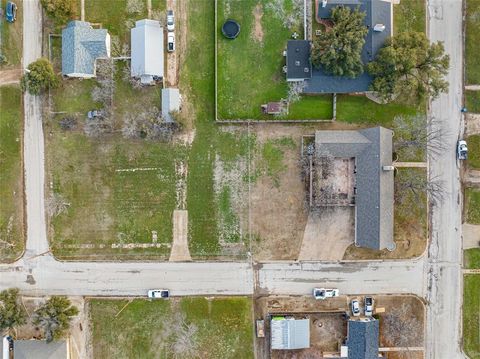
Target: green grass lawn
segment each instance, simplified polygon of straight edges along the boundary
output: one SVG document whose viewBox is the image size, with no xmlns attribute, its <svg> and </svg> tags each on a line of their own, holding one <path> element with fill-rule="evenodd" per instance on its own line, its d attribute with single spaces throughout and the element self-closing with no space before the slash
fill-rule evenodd
<svg viewBox="0 0 480 359">
<path fill-rule="evenodd" d="M 466 84 L 480 84 L 480 63 L 478 60 L 478 45 L 480 41 L 480 0 L 466 0 L 466 23 L 465 46 L 465 57 L 466 79 Z"/>
<path fill-rule="evenodd" d="M 480 359 L 480 275 L 464 275 L 464 290 L 463 313 L 463 345 L 465 353 L 472 359 Z"/>
<path fill-rule="evenodd" d="M 468 152 L 468 166 L 473 168 L 476 169 L 480 169 L 480 135 L 472 135 L 467 138 Z"/>
<path fill-rule="evenodd" d="M 400 1 L 400 3 L 395 5 L 393 10 L 394 18 L 394 34 L 398 34 L 398 33 L 407 31 L 426 32 L 426 7 L 425 0 L 408 0 L 406 1 Z"/>
<path fill-rule="evenodd" d="M 467 91 L 469 90 L 465 91 L 466 102 L 466 106 L 469 112 L 478 113 L 480 113 L 480 91 Z"/>
<path fill-rule="evenodd" d="M 294 30 L 302 35 L 301 23 L 289 29 L 285 27 L 282 21 L 272 9 L 273 1 L 259 2 L 255 0 L 247 0 L 239 2 L 228 0 L 219 0 L 218 5 L 217 36 L 218 84 L 218 119 L 272 119 L 272 116 L 262 115 L 260 106 L 265 103 L 287 98 L 288 86 L 281 68 L 286 64 L 282 53 Z M 331 96 L 319 96 L 317 97 L 303 97 L 296 103 L 292 104 L 289 115 L 283 118 L 287 119 L 330 119 L 332 115 L 332 101 Z M 241 33 L 235 40 L 226 39 L 221 32 L 221 26 L 227 18 L 233 18 L 241 24 Z M 286 12 L 292 11 L 292 0 L 280 1 Z M 256 21 L 254 14 L 257 8 L 262 14 L 261 20 Z"/>
<path fill-rule="evenodd" d="M 13 23 L 7 23 L 3 15 L 0 19 L 1 39 L 1 47 L 0 52 L 4 57 L 4 63 L 0 63 L 0 69 L 5 69 L 20 66 L 22 57 L 23 35 L 23 2 L 16 2 L 18 8 L 17 11 L 17 20 Z M 3 2 L 5 6 L 6 1 Z"/>
<path fill-rule="evenodd" d="M 464 267 L 470 269 L 480 269 L 480 248 L 472 248 L 464 251 Z"/>
<path fill-rule="evenodd" d="M 252 304 L 249 298 L 227 298 L 207 300 L 203 298 L 185 298 L 166 301 L 150 301 L 142 299 L 133 300 L 122 312 L 118 314 L 128 300 L 102 300 L 94 299 L 89 301 L 93 346 L 93 356 L 97 358 L 146 358 L 170 358 L 174 357 L 185 358 L 190 357 L 210 359 L 224 359 L 231 358 L 246 359 L 253 358 L 253 324 L 251 318 Z M 189 355 L 179 350 L 180 345 L 174 346 L 181 341 L 190 343 L 191 351 Z M 190 326 L 190 331 L 181 328 Z"/>
<path fill-rule="evenodd" d="M 413 115 L 419 112 L 425 112 L 422 109 L 395 103 L 391 103 L 383 105 L 374 102 L 363 96 L 339 95 L 337 97 L 337 120 L 352 123 L 356 123 L 366 125 L 380 125 L 386 127 L 391 127 L 394 117 L 400 115 Z"/>
<path fill-rule="evenodd" d="M 23 181 L 22 160 L 21 156 L 22 148 L 22 122 L 23 118 L 22 103 L 21 99 L 22 95 L 19 87 L 8 86 L 0 87 L 0 105 L 1 109 L 0 114 L 0 261 L 9 261 L 14 259 L 20 255 L 24 248 L 23 225 Z"/>
<path fill-rule="evenodd" d="M 466 222 L 473 224 L 480 224 L 480 190 L 471 188 L 467 188 L 465 191 L 465 204 Z"/>
</svg>

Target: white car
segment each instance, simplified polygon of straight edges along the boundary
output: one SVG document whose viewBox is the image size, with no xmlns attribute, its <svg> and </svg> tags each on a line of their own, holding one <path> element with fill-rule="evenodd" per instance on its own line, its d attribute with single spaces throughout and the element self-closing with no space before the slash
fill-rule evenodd
<svg viewBox="0 0 480 359">
<path fill-rule="evenodd" d="M 169 52 L 173 52 L 175 49 L 175 37 L 174 32 L 169 32 L 167 36 L 167 51 Z"/>
<path fill-rule="evenodd" d="M 148 290 L 148 298 L 155 299 L 168 299 L 169 297 L 169 290 L 165 289 L 151 289 L 153 290 Z"/>
<path fill-rule="evenodd" d="M 365 316 L 369 316 L 369 317 L 373 315 L 374 303 L 374 299 L 371 297 L 367 297 L 369 296 L 365 297 Z"/>
<path fill-rule="evenodd" d="M 351 308 L 353 316 L 360 316 L 360 310 L 359 301 L 357 299 L 353 299 L 351 303 Z"/>
<path fill-rule="evenodd" d="M 173 10 L 168 10 L 167 13 L 167 31 L 172 32 L 174 31 L 174 15 Z"/>
<path fill-rule="evenodd" d="M 323 300 L 327 298 L 330 298 L 339 296 L 339 290 L 337 289 L 313 288 L 313 295 L 315 299 L 318 299 Z"/>
<path fill-rule="evenodd" d="M 465 140 L 459 140 L 457 144 L 457 158 L 460 160 L 466 160 L 468 155 L 468 151 L 467 144 Z"/>
</svg>

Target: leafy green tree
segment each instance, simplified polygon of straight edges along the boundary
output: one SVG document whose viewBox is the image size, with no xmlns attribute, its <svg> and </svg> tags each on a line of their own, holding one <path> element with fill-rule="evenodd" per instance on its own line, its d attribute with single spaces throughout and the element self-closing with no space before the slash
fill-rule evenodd
<svg viewBox="0 0 480 359">
<path fill-rule="evenodd" d="M 44 305 L 36 310 L 32 317 L 32 323 L 42 328 L 47 342 L 51 342 L 52 340 L 61 338 L 63 335 L 69 328 L 72 318 L 78 314 L 78 309 L 74 306 L 73 306 L 68 298 L 63 296 L 52 296 Z"/>
<path fill-rule="evenodd" d="M 357 7 L 353 12 L 349 7 L 337 6 L 331 10 L 331 20 L 333 23 L 333 27 L 327 29 L 314 38 L 311 59 L 313 65 L 317 68 L 323 67 L 324 71 L 333 75 L 354 78 L 362 74 L 364 70 L 364 65 L 361 58 L 362 49 L 365 43 L 365 37 L 368 33 L 368 29 L 364 24 L 365 12 L 361 12 Z"/>
<path fill-rule="evenodd" d="M 444 78 L 449 68 L 449 56 L 444 53 L 443 43 L 439 42 L 431 44 L 424 33 L 418 32 L 404 32 L 388 40 L 383 48 L 379 51 L 375 60 L 367 65 L 367 70 L 374 78 L 370 89 L 376 92 L 385 100 L 390 100 L 396 97 L 405 102 L 417 102 L 428 96 L 435 98 L 441 93 L 447 91 L 448 83 Z"/>
<path fill-rule="evenodd" d="M 41 3 L 47 15 L 51 18 L 58 24 L 64 24 L 76 16 L 76 10 L 77 2 L 74 0 L 41 0 Z"/>
<path fill-rule="evenodd" d="M 26 320 L 26 313 L 22 306 L 20 305 L 18 297 L 19 290 L 15 288 L 11 288 L 0 292 L 0 332 L 6 329 L 11 329 L 17 326 L 25 324 Z"/>
<path fill-rule="evenodd" d="M 23 91 L 28 91 L 30 94 L 35 95 L 41 94 L 43 91 L 49 88 L 55 88 L 58 84 L 59 81 L 58 78 L 54 72 L 53 67 L 49 60 L 45 58 L 40 58 L 34 62 L 30 63 L 25 74 L 23 76 L 21 80 L 21 86 Z"/>
</svg>

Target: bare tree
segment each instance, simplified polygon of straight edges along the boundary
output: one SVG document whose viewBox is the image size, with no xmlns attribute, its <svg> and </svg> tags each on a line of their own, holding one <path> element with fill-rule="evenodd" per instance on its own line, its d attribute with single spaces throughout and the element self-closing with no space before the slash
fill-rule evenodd
<svg viewBox="0 0 480 359">
<path fill-rule="evenodd" d="M 394 148 L 396 152 L 403 151 L 410 157 L 414 157 L 414 152 L 423 149 L 432 159 L 445 151 L 445 142 L 442 138 L 447 134 L 442 131 L 442 127 L 437 125 L 437 121 L 431 117 L 427 117 L 424 115 L 416 115 L 414 116 L 396 116 L 393 124 L 395 136 L 394 137 Z"/>
<path fill-rule="evenodd" d="M 446 194 L 445 186 L 444 182 L 437 177 L 431 178 L 428 180 L 426 175 L 421 171 L 403 171 L 398 173 L 395 179 L 395 200 L 399 202 L 403 201 L 405 196 L 409 191 L 419 198 L 421 198 L 422 193 L 426 194 L 430 203 L 436 205 L 443 202 Z"/>
<path fill-rule="evenodd" d="M 96 65 L 97 83 L 98 85 L 93 89 L 92 94 L 92 98 L 95 102 L 99 102 L 103 104 L 106 109 L 110 108 L 112 104 L 112 100 L 114 92 L 115 84 L 113 76 L 114 72 L 114 62 L 110 59 L 103 59 L 97 61 Z"/>
<path fill-rule="evenodd" d="M 63 213 L 65 213 L 70 205 L 61 194 L 57 193 L 53 193 L 46 201 L 46 206 L 47 214 L 51 217 L 55 217 Z"/>
<path fill-rule="evenodd" d="M 178 128 L 178 126 L 174 121 L 173 123 L 165 122 L 160 113 L 159 109 L 155 107 L 150 107 L 144 110 L 140 109 L 137 111 L 131 111 L 125 116 L 122 131 L 123 136 L 127 138 L 138 139 L 146 139 L 156 141 L 165 141 L 170 139 Z"/>
<path fill-rule="evenodd" d="M 72 130 L 76 129 L 77 125 L 77 120 L 73 117 L 67 116 L 69 117 L 62 118 L 59 122 L 59 124 L 62 130 L 66 131 L 68 130 Z"/>
<path fill-rule="evenodd" d="M 181 321 L 178 325 L 178 329 L 171 347 L 173 353 L 175 358 L 183 358 L 194 357 L 197 351 L 197 347 L 195 337 L 198 331 L 197 326 L 193 323 L 187 323 L 183 317 Z"/>
<path fill-rule="evenodd" d="M 306 85 L 304 81 L 297 81 L 293 82 L 289 82 L 289 88 L 288 92 L 287 99 L 289 103 L 293 103 L 299 101 L 300 97 L 304 90 Z"/>
</svg>

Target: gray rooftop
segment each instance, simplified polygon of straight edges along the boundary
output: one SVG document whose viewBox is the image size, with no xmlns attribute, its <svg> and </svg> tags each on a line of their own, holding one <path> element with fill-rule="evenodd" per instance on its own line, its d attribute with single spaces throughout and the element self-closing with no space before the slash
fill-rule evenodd
<svg viewBox="0 0 480 359">
<path fill-rule="evenodd" d="M 66 28 L 62 29 L 62 74 L 74 77 L 91 77 L 95 76 L 95 60 L 99 58 L 110 57 L 110 37 L 106 29 L 93 29 L 90 23 L 76 20 L 68 23 Z"/>
<path fill-rule="evenodd" d="M 173 122 L 174 120 L 170 113 L 180 110 L 180 102 L 181 102 L 179 90 L 176 88 L 163 88 L 161 94 L 162 98 L 162 102 L 161 106 L 162 116 L 166 122 Z"/>
<path fill-rule="evenodd" d="M 355 242 L 358 246 L 376 249 L 394 249 L 393 230 L 394 180 L 392 171 L 384 170 L 383 166 L 392 166 L 392 141 L 393 131 L 382 127 L 377 127 L 356 131 L 316 131 L 315 138 L 316 156 L 322 157 L 355 158 L 355 166 L 356 170 L 355 179 L 356 183 L 355 208 Z"/>
<path fill-rule="evenodd" d="M 276 350 L 288 350 L 308 348 L 310 347 L 310 319 L 302 319 L 298 320 L 294 319 L 271 319 L 271 349 Z"/>
<path fill-rule="evenodd" d="M 311 78 L 312 74 L 312 67 L 310 59 L 310 52 L 311 46 L 309 41 L 305 40 L 289 40 L 287 44 L 287 54 L 286 58 L 287 70 L 287 81 L 298 81 Z"/>
<path fill-rule="evenodd" d="M 348 353 L 348 359 L 378 359 L 379 339 L 379 324 L 378 320 L 371 318 L 358 320 L 348 320 L 348 335 L 347 339 Z"/>
<path fill-rule="evenodd" d="M 131 29 L 131 77 L 139 77 L 144 84 L 148 84 L 154 81 L 154 77 L 164 77 L 164 46 L 163 29 L 160 25 L 159 21 L 144 19 L 136 22 L 136 26 Z"/>
<path fill-rule="evenodd" d="M 67 345 L 66 341 L 54 341 L 48 344 L 43 340 L 14 340 L 14 358 L 17 359 L 68 359 Z"/>
<path fill-rule="evenodd" d="M 322 1 L 319 0 L 316 14 L 319 19 L 329 19 L 332 8 L 339 6 L 346 6 L 351 8 L 352 10 L 358 7 L 361 11 L 366 13 L 364 23 L 369 29 L 362 52 L 362 60 L 365 65 L 374 59 L 378 51 L 392 34 L 392 6 L 390 1 L 378 0 L 328 0 L 326 7 L 322 7 Z M 307 81 L 307 86 L 304 93 L 344 93 L 367 92 L 372 79 L 366 72 L 358 77 L 353 79 L 345 77 L 332 76 L 322 71 L 324 70 L 314 68 L 312 71 L 312 76 L 311 80 Z M 386 28 L 382 31 L 373 31 L 376 24 L 382 24 Z"/>
</svg>

